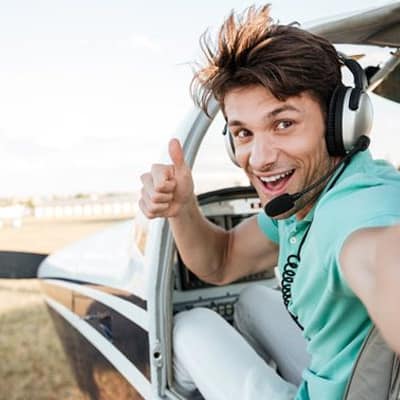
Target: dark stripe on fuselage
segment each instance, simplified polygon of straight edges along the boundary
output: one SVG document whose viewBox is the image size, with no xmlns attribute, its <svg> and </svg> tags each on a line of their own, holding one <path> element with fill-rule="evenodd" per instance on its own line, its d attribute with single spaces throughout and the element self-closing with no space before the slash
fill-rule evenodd
<svg viewBox="0 0 400 400">
<path fill-rule="evenodd" d="M 143 398 L 138 392 L 122 375 L 101 353 L 98 349 L 94 346 L 61 316 L 49 306 L 48 308 L 58 334 L 61 339 L 66 355 L 72 367 L 77 382 L 82 392 L 88 395 L 88 398 L 99 400 L 142 400 Z M 150 368 L 149 364 L 145 367 L 148 371 L 145 376 L 150 376 Z"/>
<path fill-rule="evenodd" d="M 84 320 L 109 341 L 136 366 L 148 380 L 150 380 L 149 363 L 149 337 L 147 331 L 115 310 L 104 304 L 87 296 L 67 288 L 57 285 L 53 285 L 49 281 L 42 282 L 43 290 L 50 298 L 62 304 Z M 98 290 L 98 285 L 94 287 Z"/>
</svg>

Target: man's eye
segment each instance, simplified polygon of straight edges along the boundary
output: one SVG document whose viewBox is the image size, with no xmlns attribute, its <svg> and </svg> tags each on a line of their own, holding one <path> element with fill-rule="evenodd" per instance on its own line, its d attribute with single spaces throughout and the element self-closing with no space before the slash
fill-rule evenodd
<svg viewBox="0 0 400 400">
<path fill-rule="evenodd" d="M 293 122 L 288 120 L 281 120 L 283 121 L 279 121 L 277 125 L 277 129 L 279 130 L 283 130 L 288 128 L 292 126 L 293 124 Z"/>
<path fill-rule="evenodd" d="M 238 131 L 233 135 L 237 138 L 241 139 L 246 138 L 252 134 L 248 131 L 244 129 Z"/>
</svg>

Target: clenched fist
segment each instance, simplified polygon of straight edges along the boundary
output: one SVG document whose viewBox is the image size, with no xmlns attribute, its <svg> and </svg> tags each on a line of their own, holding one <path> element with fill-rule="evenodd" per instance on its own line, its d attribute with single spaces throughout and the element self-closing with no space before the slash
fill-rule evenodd
<svg viewBox="0 0 400 400">
<path fill-rule="evenodd" d="M 169 143 L 169 154 L 173 165 L 157 164 L 153 164 L 150 172 L 146 173 L 141 176 L 141 180 L 143 185 L 139 205 L 144 214 L 149 218 L 164 217 L 175 217 L 194 196 L 193 192 L 194 186 L 191 171 L 184 159 L 183 151 L 180 142 L 176 139 L 172 139 Z"/>
</svg>

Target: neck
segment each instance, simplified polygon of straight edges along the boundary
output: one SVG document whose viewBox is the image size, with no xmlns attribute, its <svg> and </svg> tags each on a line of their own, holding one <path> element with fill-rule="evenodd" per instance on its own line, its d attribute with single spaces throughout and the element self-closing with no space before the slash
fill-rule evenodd
<svg viewBox="0 0 400 400">
<path fill-rule="evenodd" d="M 314 201 L 308 203 L 308 204 L 295 214 L 298 221 L 300 221 L 305 218 L 305 217 L 313 207 L 315 203 L 315 200 L 312 200 Z"/>
<path fill-rule="evenodd" d="M 301 209 L 295 214 L 298 221 L 300 221 L 306 217 L 306 216 L 311 210 L 320 196 L 327 184 L 327 182 L 315 195 L 314 194 L 308 203 Z M 328 171 L 333 169 L 343 158 L 344 157 L 331 157 L 331 162 Z M 329 182 L 330 178 L 328 181 Z"/>
</svg>

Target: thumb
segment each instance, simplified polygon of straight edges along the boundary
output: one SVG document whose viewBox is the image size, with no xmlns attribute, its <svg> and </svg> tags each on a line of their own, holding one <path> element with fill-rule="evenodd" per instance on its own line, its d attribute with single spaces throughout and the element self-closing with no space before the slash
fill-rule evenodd
<svg viewBox="0 0 400 400">
<path fill-rule="evenodd" d="M 169 143 L 169 155 L 175 168 L 179 169 L 185 166 L 185 162 L 183 150 L 181 145 L 178 139 L 171 139 Z"/>
</svg>

